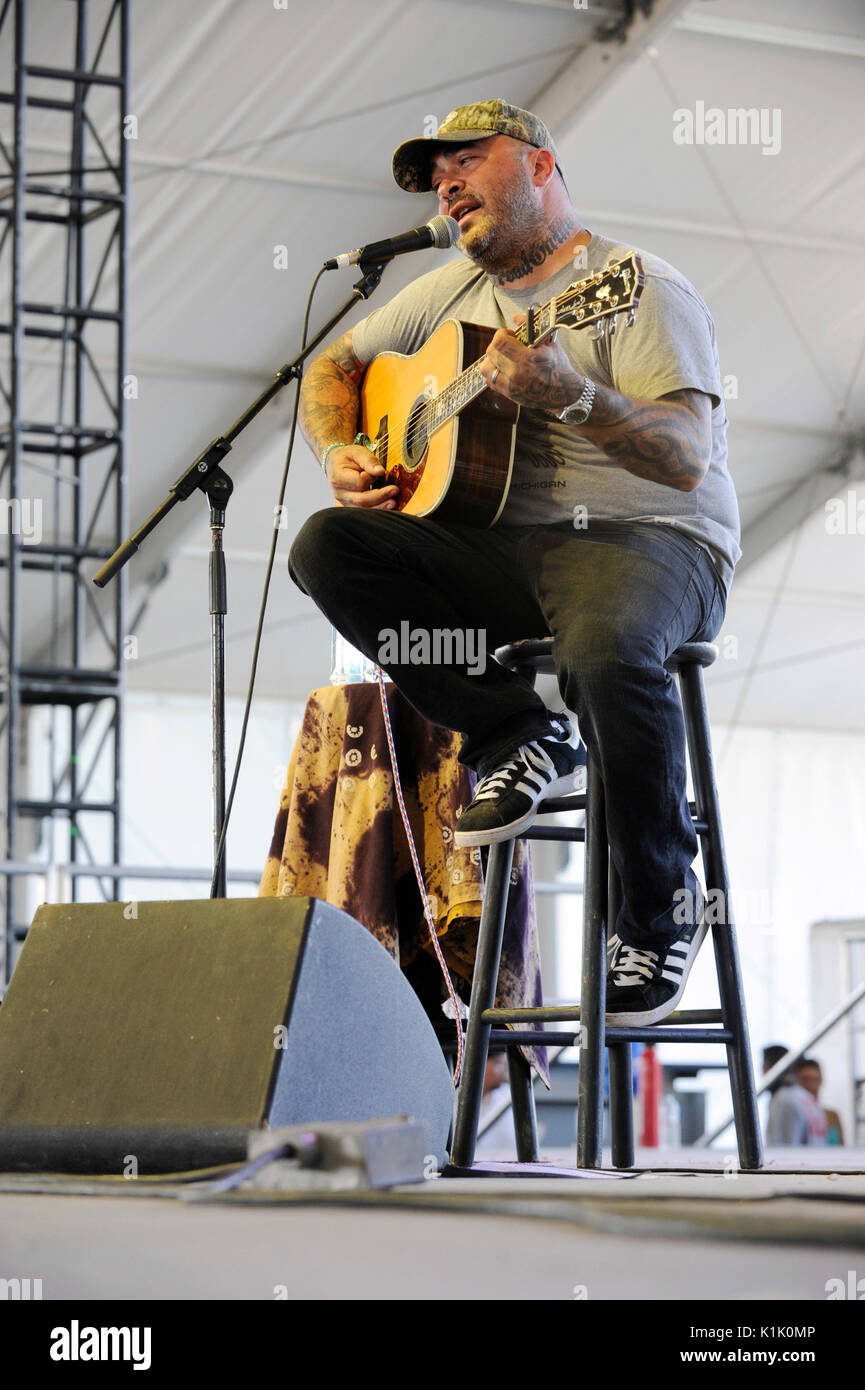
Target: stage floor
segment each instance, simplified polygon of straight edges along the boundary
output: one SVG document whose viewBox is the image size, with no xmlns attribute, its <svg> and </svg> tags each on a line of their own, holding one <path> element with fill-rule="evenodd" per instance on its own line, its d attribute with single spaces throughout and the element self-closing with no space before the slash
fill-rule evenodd
<svg viewBox="0 0 865 1390">
<path fill-rule="evenodd" d="M 375 1193 L 337 1194 L 234 1192 L 202 1202 L 193 1185 L 162 1185 L 158 1194 L 135 1182 L 105 1194 L 84 1178 L 52 1186 L 39 1179 L 0 1175 L 0 1278 L 41 1278 L 43 1299 L 210 1300 L 336 1299 L 681 1300 L 826 1300 L 830 1280 L 847 1281 L 849 1270 L 865 1272 L 865 1151 L 832 1150 L 833 1172 L 821 1172 L 828 1151 L 773 1151 L 760 1174 L 738 1174 L 725 1153 L 638 1153 L 638 1163 L 663 1164 L 665 1171 L 559 1177 L 525 1176 L 507 1165 L 505 1174 L 440 1179 Z M 562 1166 L 575 1162 L 572 1151 L 547 1155 Z"/>
</svg>

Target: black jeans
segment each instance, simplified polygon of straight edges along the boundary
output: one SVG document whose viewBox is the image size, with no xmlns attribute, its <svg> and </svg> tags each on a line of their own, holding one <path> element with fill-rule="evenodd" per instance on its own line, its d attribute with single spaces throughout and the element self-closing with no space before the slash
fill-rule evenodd
<svg viewBox="0 0 865 1390">
<path fill-rule="evenodd" d="M 623 902 L 616 929 L 623 942 L 659 951 L 682 935 L 681 909 L 673 916 L 682 889 L 697 893 L 691 866 L 698 845 L 687 804 L 684 724 L 678 693 L 663 661 L 684 641 L 711 639 L 722 625 L 725 593 L 705 550 L 669 525 L 591 520 L 583 531 L 569 524 L 480 530 L 393 513 L 336 507 L 312 515 L 296 537 L 289 560 L 289 573 L 349 642 L 384 667 L 411 704 L 430 721 L 463 733 L 462 760 L 483 775 L 521 744 L 551 732 L 548 712 L 531 685 L 491 659 L 433 664 L 410 658 L 404 641 L 398 661 L 382 659 L 384 633 L 483 630 L 486 652 L 524 637 L 551 636 L 560 690 L 565 704 L 577 714 L 581 734 L 598 764 L 604 781 L 610 853 L 622 883 Z"/>
</svg>

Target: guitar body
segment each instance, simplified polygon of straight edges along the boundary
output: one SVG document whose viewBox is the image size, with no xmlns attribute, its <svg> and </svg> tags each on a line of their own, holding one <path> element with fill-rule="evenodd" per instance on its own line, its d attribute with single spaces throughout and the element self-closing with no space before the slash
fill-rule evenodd
<svg viewBox="0 0 865 1390">
<path fill-rule="evenodd" d="M 425 404 L 482 355 L 496 330 L 447 319 L 413 356 L 388 351 L 375 358 L 366 371 L 361 388 L 362 427 L 387 473 L 381 484 L 399 487 L 398 510 L 417 516 L 435 515 L 442 521 L 485 527 L 494 525 L 504 508 L 512 472 L 518 406 L 494 392 L 486 391 L 463 407 L 459 413 L 427 434 L 424 425 Z"/>
</svg>

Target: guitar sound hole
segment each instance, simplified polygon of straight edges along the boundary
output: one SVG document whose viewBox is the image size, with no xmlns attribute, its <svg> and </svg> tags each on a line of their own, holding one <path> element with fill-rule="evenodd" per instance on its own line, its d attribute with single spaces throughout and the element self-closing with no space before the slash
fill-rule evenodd
<svg viewBox="0 0 865 1390">
<path fill-rule="evenodd" d="M 426 413 L 427 398 L 425 394 L 420 394 L 412 404 L 407 421 L 403 442 L 403 465 L 409 471 L 414 470 L 421 462 L 427 450 L 428 436 Z"/>
</svg>

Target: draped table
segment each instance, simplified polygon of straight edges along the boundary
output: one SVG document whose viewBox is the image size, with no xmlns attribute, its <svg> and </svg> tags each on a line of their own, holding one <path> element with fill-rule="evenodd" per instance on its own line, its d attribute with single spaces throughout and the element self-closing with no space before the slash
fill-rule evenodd
<svg viewBox="0 0 865 1390">
<path fill-rule="evenodd" d="M 310 693 L 284 782 L 270 850 L 259 887 L 259 896 L 313 896 L 340 907 L 365 926 L 407 974 L 432 1017 L 440 1017 L 446 990 L 429 935 L 396 797 L 378 686 L 369 682 L 322 687 Z M 385 686 L 403 794 L 441 949 L 458 992 L 468 999 L 482 903 L 484 874 L 482 850 L 455 848 L 454 825 L 471 799 L 474 777 L 458 760 L 459 736 L 424 720 L 390 682 Z M 510 1008 L 541 1004 L 542 992 L 529 843 L 516 842 L 495 1005 Z M 523 1048 L 524 1055 L 548 1085 L 545 1048 Z"/>
</svg>

